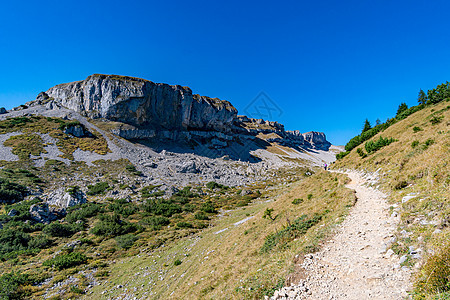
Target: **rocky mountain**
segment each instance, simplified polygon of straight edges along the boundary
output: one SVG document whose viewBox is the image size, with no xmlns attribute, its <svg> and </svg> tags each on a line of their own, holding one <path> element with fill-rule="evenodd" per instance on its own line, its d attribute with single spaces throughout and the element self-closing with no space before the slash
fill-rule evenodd
<svg viewBox="0 0 450 300">
<path fill-rule="evenodd" d="M 0 108 L 0 271 L 0 284 L 8 282 L 6 289 L 0 289 L 0 298 L 49 298 L 72 299 L 93 294 L 93 298 L 112 298 L 107 290 L 98 297 L 96 290 L 123 272 L 114 269 L 124 257 L 152 257 L 154 251 L 160 251 L 165 257 L 165 250 L 191 238 L 197 239 L 206 232 L 215 238 L 222 238 L 211 230 L 232 213 L 238 212 L 240 220 L 233 221 L 234 227 L 241 228 L 255 213 L 253 205 L 267 205 L 275 200 L 276 194 L 298 179 L 312 178 L 324 162 L 330 163 L 341 150 L 329 143 L 321 132 L 288 131 L 278 122 L 241 116 L 228 101 L 193 94 L 190 88 L 152 82 L 144 79 L 113 75 L 91 75 L 86 80 L 58 85 L 40 93 L 36 99 L 9 111 Z M 333 189 L 335 194 L 348 195 L 338 184 L 337 177 L 329 175 L 317 191 L 307 191 L 320 199 Z M 169 276 L 166 271 L 185 260 L 169 254 L 161 277 Z M 142 298 L 171 298 L 158 289 L 145 288 Z M 295 200 L 295 211 L 306 211 L 298 204 L 310 197 L 303 188 L 299 199 Z M 146 276 L 155 278 L 153 267 L 160 270 L 160 264 L 146 264 Z M 258 239 L 264 239 L 265 220 L 258 218 Z M 325 202 L 310 206 L 323 211 Z M 200 254 L 191 257 L 205 257 L 202 249 Z M 124 286 L 123 280 L 118 280 L 120 289 Z M 336 219 L 340 210 L 329 219 Z M 315 218 L 304 222 L 318 222 Z"/>
<path fill-rule="evenodd" d="M 119 122 L 111 132 L 127 139 L 149 139 L 154 138 L 188 142 L 199 140 L 203 143 L 210 143 L 214 148 L 226 147 L 240 138 L 252 139 L 260 134 L 277 134 L 276 138 L 269 138 L 270 142 L 278 142 L 287 146 L 321 149 L 327 151 L 331 145 L 326 139 L 324 133 L 310 132 L 302 135 L 297 131 L 285 131 L 282 124 L 237 115 L 237 109 L 228 101 L 193 94 L 190 88 L 177 85 L 170 85 L 132 77 L 113 75 L 106 75 L 94 74 L 82 81 L 57 85 L 38 95 L 37 99 L 27 105 L 44 105 L 48 108 L 52 109 L 65 107 L 89 118 Z"/>
</svg>

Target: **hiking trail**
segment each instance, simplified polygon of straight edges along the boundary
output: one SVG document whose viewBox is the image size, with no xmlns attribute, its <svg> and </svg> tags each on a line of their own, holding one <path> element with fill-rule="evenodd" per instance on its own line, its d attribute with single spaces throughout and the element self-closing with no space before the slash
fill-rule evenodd
<svg viewBox="0 0 450 300">
<path fill-rule="evenodd" d="M 400 258 L 390 249 L 386 251 L 395 240 L 394 234 L 400 217 L 389 216 L 389 206 L 386 200 L 387 196 L 377 189 L 365 186 L 366 180 L 361 174 L 355 171 L 350 171 L 345 173 L 352 180 L 345 186 L 356 191 L 357 202 L 343 222 L 339 225 L 336 235 L 326 242 L 318 253 L 307 254 L 301 263 L 301 267 L 305 273 L 305 279 L 301 279 L 298 284 L 278 290 L 271 299 L 403 299 L 408 298 L 407 292 L 410 287 L 411 268 L 400 266 Z"/>
</svg>

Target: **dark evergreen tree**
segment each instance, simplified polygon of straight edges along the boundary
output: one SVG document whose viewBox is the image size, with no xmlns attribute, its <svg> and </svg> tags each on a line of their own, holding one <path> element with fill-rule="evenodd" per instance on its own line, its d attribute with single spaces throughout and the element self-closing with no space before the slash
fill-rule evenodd
<svg viewBox="0 0 450 300">
<path fill-rule="evenodd" d="M 397 114 L 397 116 L 408 109 L 408 107 L 406 103 L 402 102 L 399 106 L 397 112 L 396 116 Z"/>
<path fill-rule="evenodd" d="M 427 102 L 428 98 L 424 91 L 421 88 L 418 95 L 418 103 L 421 105 L 425 105 Z"/>
<path fill-rule="evenodd" d="M 377 118 L 375 126 L 376 125 L 377 126 L 381 124 L 381 120 L 378 118 Z"/>
<path fill-rule="evenodd" d="M 372 128 L 370 122 L 369 123 L 368 119 L 366 119 L 362 130 L 362 133 L 367 131 L 371 129 Z"/>
</svg>

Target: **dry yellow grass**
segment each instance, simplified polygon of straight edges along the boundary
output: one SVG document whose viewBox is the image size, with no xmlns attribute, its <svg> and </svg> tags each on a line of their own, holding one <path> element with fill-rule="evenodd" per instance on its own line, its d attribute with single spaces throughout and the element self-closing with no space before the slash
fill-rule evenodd
<svg viewBox="0 0 450 300">
<path fill-rule="evenodd" d="M 404 230 L 408 232 L 408 236 L 398 234 L 399 240 L 394 246 L 402 255 L 407 253 L 408 246 L 424 249 L 424 261 L 409 260 L 409 264 L 419 268 L 423 262 L 434 253 L 439 252 L 446 243 L 436 243 L 437 240 L 450 241 L 449 220 L 450 216 L 450 102 L 443 102 L 426 108 L 393 125 L 384 131 L 376 135 L 372 140 L 377 139 L 381 136 L 399 140 L 362 159 L 357 153 L 355 149 L 347 156 L 335 164 L 333 168 L 354 168 L 373 172 L 377 170 L 381 173 L 380 180 L 381 186 L 387 193 L 391 195 L 390 199 L 393 204 L 401 205 L 401 215 L 402 221 L 398 231 Z M 403 204 L 401 200 L 404 196 L 409 194 L 417 196 Z M 425 294 L 421 292 L 415 297 L 433 297 L 432 294 Z M 437 117 L 441 122 L 432 122 Z M 363 144 L 356 148 L 364 148 Z M 419 278 L 422 271 L 418 271 Z"/>
<path fill-rule="evenodd" d="M 256 203 L 248 207 L 226 212 L 224 216 L 213 221 L 214 227 L 208 228 L 198 235 L 182 239 L 148 254 L 144 252 L 138 257 L 127 258 L 111 267 L 110 287 L 119 284 L 125 284 L 130 291 L 134 287 L 138 288 L 137 296 L 156 297 L 175 299 L 247 299 L 259 298 L 268 293 L 279 283 L 283 283 L 286 278 L 294 269 L 293 261 L 296 255 L 317 248 L 321 240 L 331 233 L 335 224 L 341 221 L 355 201 L 354 193 L 344 187 L 346 176 L 320 172 L 283 190 L 277 189 L 273 194 L 282 193 L 272 201 Z M 274 249 L 268 253 L 260 252 L 267 235 L 278 231 L 297 218 L 305 214 L 311 216 L 315 213 L 324 214 L 322 221 L 312 228 L 303 236 L 287 244 L 281 249 Z M 93 297 L 104 298 L 112 297 L 121 294 L 120 290 L 108 289 L 112 292 L 102 296 L 99 292 L 108 288 L 103 285 L 94 289 Z M 264 219 L 263 214 L 267 208 L 273 209 L 274 220 Z M 293 199 L 303 198 L 303 202 L 299 204 L 292 204 Z M 234 223 L 252 217 L 242 224 L 235 226 Z M 174 260 L 181 260 L 182 264 L 174 267 Z"/>
</svg>

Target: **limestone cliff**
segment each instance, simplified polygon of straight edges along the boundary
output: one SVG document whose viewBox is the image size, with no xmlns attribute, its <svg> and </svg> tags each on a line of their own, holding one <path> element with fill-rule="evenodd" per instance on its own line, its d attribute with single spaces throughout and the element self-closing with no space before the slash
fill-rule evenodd
<svg viewBox="0 0 450 300">
<path fill-rule="evenodd" d="M 142 79 L 124 76 L 95 74 L 82 81 L 63 84 L 50 88 L 46 93 L 56 103 L 92 118 L 103 118 L 109 120 L 123 122 L 141 128 L 161 130 L 211 130 L 223 132 L 227 132 L 237 113 L 236 109 L 227 101 L 197 95 L 193 95 L 190 88 L 177 85 L 170 85 L 162 83 L 156 83 Z"/>
<path fill-rule="evenodd" d="M 127 139 L 164 139 L 211 144 L 212 148 L 224 148 L 230 146 L 233 141 L 262 139 L 270 143 L 277 143 L 285 146 L 328 150 L 331 144 L 327 141 L 324 133 L 316 132 L 310 132 L 303 134 L 298 131 L 285 131 L 284 125 L 277 122 L 251 118 L 237 115 L 237 110 L 227 101 L 193 94 L 189 87 L 152 82 L 148 80 L 126 76 L 93 74 L 84 80 L 58 85 L 38 95 L 34 104 L 44 104 L 50 109 L 65 107 L 91 118 L 102 118 L 106 120 L 121 122 L 111 132 Z"/>
</svg>

